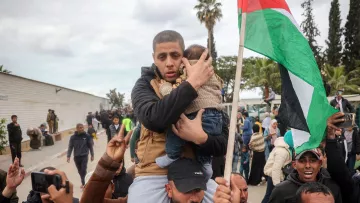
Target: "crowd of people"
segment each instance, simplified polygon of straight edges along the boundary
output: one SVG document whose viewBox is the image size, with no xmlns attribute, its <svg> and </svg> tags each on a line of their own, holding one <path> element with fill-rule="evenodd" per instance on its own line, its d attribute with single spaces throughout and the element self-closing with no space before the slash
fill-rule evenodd
<svg viewBox="0 0 360 203">
<path fill-rule="evenodd" d="M 186 49 L 182 36 L 174 31 L 166 30 L 157 34 L 153 40 L 154 64 L 150 67 L 143 67 L 141 76 L 134 85 L 131 96 L 134 111 L 124 113 L 120 110 L 89 113 L 85 121 L 90 127 L 86 134 L 83 124 L 78 124 L 74 135 L 70 138 L 67 159 L 69 163 L 74 150 L 74 160 L 80 176 L 83 190 L 80 203 L 117 202 L 174 202 L 178 203 L 193 202 L 235 202 L 248 203 L 248 185 L 256 186 L 266 181 L 266 190 L 262 203 L 314 202 L 335 203 L 360 203 L 360 176 L 354 171 L 354 163 L 360 150 L 359 132 L 356 126 L 346 129 L 339 129 L 336 124 L 344 121 L 343 117 L 347 110 L 352 111 L 339 91 L 332 105 L 340 111 L 327 119 L 326 136 L 319 147 L 295 153 L 293 135 L 279 115 L 279 110 L 276 106 L 261 122 L 259 118 L 250 118 L 248 112 L 242 110 L 238 114 L 238 123 L 234 146 L 233 172 L 228 183 L 223 177 L 225 159 L 229 130 L 229 118 L 221 109 L 221 80 L 214 72 L 211 58 L 204 46 L 192 45 Z M 73 185 L 64 172 L 51 168 L 45 168 L 44 173 L 52 175 L 57 174 L 61 176 L 63 186 L 67 183 L 69 187 L 58 190 L 53 186 L 48 187 L 48 194 L 35 194 L 44 202 L 66 203 L 80 201 L 73 194 Z M 12 196 L 24 178 L 19 156 L 15 156 L 14 163 L 10 166 L 6 179 L 6 185 L 0 196 L 0 203 L 10 202 Z M 85 178 L 88 156 L 94 161 L 93 140 L 100 123 L 106 131 L 108 142 L 107 147 L 90 178 Z M 124 166 L 124 156 L 129 144 L 133 166 Z M 19 130 L 15 122 L 13 129 Z M 271 97 L 266 100 L 271 103 Z"/>
</svg>

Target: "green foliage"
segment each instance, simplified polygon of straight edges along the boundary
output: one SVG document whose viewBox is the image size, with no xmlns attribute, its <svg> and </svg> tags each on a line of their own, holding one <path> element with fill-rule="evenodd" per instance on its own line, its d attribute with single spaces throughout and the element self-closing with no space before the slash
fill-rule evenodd
<svg viewBox="0 0 360 203">
<path fill-rule="evenodd" d="M 109 99 L 110 100 L 109 102 L 111 105 L 111 109 L 115 108 L 114 107 L 118 108 L 122 108 L 123 106 L 125 94 L 122 94 L 116 91 L 116 88 L 113 88 L 115 89 L 109 91 L 111 92 L 106 94 L 106 95 Z"/>
<path fill-rule="evenodd" d="M 222 4 L 221 3 L 216 1 L 217 0 L 198 0 L 198 4 L 193 8 L 198 11 L 197 12 L 197 18 L 199 19 L 200 23 L 204 23 L 208 31 L 208 47 L 210 55 L 213 56 L 212 54 L 213 50 L 212 45 L 214 43 L 213 36 L 213 32 L 216 21 L 220 21 L 222 17 L 223 17 L 221 8 Z"/>
<path fill-rule="evenodd" d="M 345 48 L 343 54 L 343 64 L 345 65 L 345 69 L 347 73 L 348 73 L 356 68 L 356 61 L 360 59 L 360 1 L 358 0 L 350 0 L 350 8 L 349 13 L 347 17 L 347 21 L 345 25 L 345 34 L 344 32 L 345 40 Z"/>
<path fill-rule="evenodd" d="M 12 72 L 8 70 L 3 67 L 3 65 L 0 65 L 0 72 L 9 74 Z"/>
<path fill-rule="evenodd" d="M 5 148 L 5 146 L 6 146 L 8 142 L 6 137 L 7 133 L 6 124 L 6 119 L 1 119 L 0 122 L 0 154 L 2 154 L 2 152 Z"/>
<path fill-rule="evenodd" d="M 304 34 L 307 38 L 309 42 L 309 44 L 313 52 L 319 68 L 320 70 L 321 68 L 324 60 L 321 52 L 321 47 L 318 46 L 316 39 L 316 37 L 320 36 L 320 32 L 315 23 L 315 21 L 313 13 L 312 2 L 315 0 L 305 0 L 301 5 L 301 7 L 305 10 L 303 14 L 301 15 L 305 17 L 305 18 L 303 22 L 302 22 L 300 26 L 302 29 Z"/>
<path fill-rule="evenodd" d="M 224 83 L 225 97 L 225 101 L 228 102 L 232 102 L 235 81 L 235 77 L 237 60 L 237 56 L 222 56 L 217 59 L 217 65 L 215 71 L 216 74 L 222 78 Z"/>
<path fill-rule="evenodd" d="M 347 74 L 346 73 L 344 66 L 337 67 L 333 67 L 327 64 L 325 64 L 324 69 L 324 75 L 325 79 L 330 86 L 331 86 L 331 90 L 330 95 L 335 95 L 336 91 L 340 89 L 344 89 L 345 90 L 345 94 L 359 94 L 360 92 L 359 88 L 360 86 L 360 67 L 357 69 L 352 71 Z"/>
<path fill-rule="evenodd" d="M 341 19 L 340 7 L 339 0 L 333 0 L 331 4 L 331 7 L 329 17 L 329 31 L 328 40 L 326 41 L 327 47 L 326 51 L 327 61 L 330 65 L 335 67 L 339 65 L 341 61 L 342 53 L 341 54 L 342 48 L 342 43 L 341 38 L 342 36 Z"/>
<path fill-rule="evenodd" d="M 280 71 L 277 64 L 273 61 L 269 59 L 256 57 L 257 58 L 249 58 L 247 62 L 245 63 L 244 68 L 243 75 L 244 89 L 252 90 L 256 88 L 262 88 L 265 98 L 269 96 L 269 88 L 272 88 L 276 94 L 281 94 L 281 80 Z"/>
</svg>

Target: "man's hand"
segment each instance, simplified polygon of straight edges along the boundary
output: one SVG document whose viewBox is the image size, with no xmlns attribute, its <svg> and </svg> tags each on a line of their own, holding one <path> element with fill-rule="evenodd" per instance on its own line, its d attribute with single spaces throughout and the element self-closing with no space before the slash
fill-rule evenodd
<svg viewBox="0 0 360 203">
<path fill-rule="evenodd" d="M 327 119 L 327 139 L 335 139 L 335 134 L 338 129 L 339 131 L 339 128 L 334 125 L 341 122 L 344 122 L 344 118 L 342 118 L 344 115 L 344 113 L 340 112 L 334 114 Z"/>
<path fill-rule="evenodd" d="M 115 161 L 120 162 L 123 160 L 125 151 L 126 151 L 126 147 L 129 142 L 130 136 L 131 138 L 132 131 L 129 131 L 126 137 L 124 139 L 124 125 L 122 125 L 118 135 L 114 136 L 110 141 L 107 146 L 106 152 L 108 156 L 109 156 Z"/>
<path fill-rule="evenodd" d="M 69 203 L 73 202 L 73 185 L 70 181 L 69 184 L 69 189 L 70 189 L 69 193 L 66 193 L 66 188 L 62 188 L 59 190 L 58 191 L 54 185 L 49 186 L 48 189 L 49 194 L 45 194 L 41 196 L 42 202 L 45 203 L 49 203 L 52 201 L 55 203 Z M 66 185 L 66 181 L 68 180 L 66 175 L 64 172 L 57 170 L 46 170 L 44 171 L 46 174 L 53 175 L 57 174 L 61 176 L 62 181 L 62 185 Z"/>
<path fill-rule="evenodd" d="M 94 156 L 91 156 L 91 162 L 95 161 L 94 160 Z"/>
<path fill-rule="evenodd" d="M 70 163 L 70 157 L 67 157 L 67 163 Z"/>
<path fill-rule="evenodd" d="M 206 50 L 201 56 L 197 63 L 192 66 L 190 65 L 189 61 L 185 58 L 182 59 L 183 62 L 186 68 L 188 76 L 187 80 L 193 87 L 193 88 L 197 90 L 199 88 L 204 84 L 213 76 L 214 72 L 212 65 L 212 60 L 211 56 L 206 62 L 205 60 L 208 54 L 208 50 Z"/>
<path fill-rule="evenodd" d="M 231 188 L 229 187 L 230 185 L 224 178 L 220 177 L 216 178 L 215 180 L 218 185 L 218 186 L 213 199 L 214 201 L 214 203 L 240 203 L 240 192 L 239 188 L 235 185 L 233 177 L 235 176 L 231 175 Z"/>
<path fill-rule="evenodd" d="M 17 157 L 14 161 L 14 163 L 9 166 L 11 167 L 9 167 L 6 179 L 6 186 L 2 192 L 3 196 L 4 196 L 9 198 L 15 191 L 16 193 L 16 188 L 21 184 L 24 179 L 25 175 L 25 173 L 24 169 L 20 169 L 19 164 L 19 160 Z"/>
<path fill-rule="evenodd" d="M 202 115 L 204 111 L 205 110 L 201 109 L 194 120 L 191 120 L 188 118 L 183 114 L 181 115 L 179 121 L 175 124 L 177 125 L 172 125 L 172 129 L 174 133 L 184 140 L 192 142 L 198 145 L 200 145 L 206 142 L 208 138 L 208 136 L 204 131 L 202 127 Z"/>
</svg>

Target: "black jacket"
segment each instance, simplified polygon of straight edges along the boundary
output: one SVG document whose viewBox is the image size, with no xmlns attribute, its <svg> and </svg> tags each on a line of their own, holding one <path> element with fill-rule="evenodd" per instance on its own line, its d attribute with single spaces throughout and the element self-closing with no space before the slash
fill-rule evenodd
<svg viewBox="0 0 360 203">
<path fill-rule="evenodd" d="M 91 156 L 94 156 L 93 145 L 92 139 L 90 135 L 89 135 L 85 132 L 78 134 L 76 131 L 75 134 L 71 136 L 69 143 L 67 155 L 67 157 L 71 157 L 72 150 L 74 149 L 74 157 L 81 156 L 87 156 L 89 153 L 90 150 Z"/>
<path fill-rule="evenodd" d="M 341 151 L 341 147 L 335 138 L 334 140 L 327 140 L 326 143 L 326 148 L 325 148 L 327 156 L 327 168 L 332 178 L 337 184 L 340 187 L 342 195 L 342 201 L 345 203 L 360 203 L 359 192 L 359 185 L 356 184 L 351 177 L 351 174 L 346 165 L 342 156 Z"/>
<path fill-rule="evenodd" d="M 151 67 L 143 67 L 142 70 L 141 76 L 137 81 L 131 93 L 131 98 L 135 115 L 142 124 L 149 130 L 160 133 L 164 132 L 168 127 L 177 122 L 180 116 L 186 109 L 192 101 L 196 99 L 198 95 L 195 89 L 186 81 L 183 82 L 168 95 L 161 99 L 157 96 L 150 83 L 150 81 L 156 77 L 155 72 L 159 73 L 156 66 L 154 65 Z M 199 153 L 206 155 L 221 156 L 226 154 L 227 136 L 223 133 L 224 136 L 209 136 L 206 142 L 199 147 Z M 225 128 L 228 128 L 227 124 Z"/>
<path fill-rule="evenodd" d="M 113 194 L 113 197 L 116 199 L 120 197 L 126 197 L 128 194 L 128 190 L 130 186 L 133 182 L 133 179 L 131 175 L 126 173 L 126 170 L 124 166 L 122 169 L 122 170 L 119 175 L 115 175 L 113 179 L 114 186 L 115 186 Z"/>
<path fill-rule="evenodd" d="M 352 150 L 349 152 L 347 153 L 356 154 L 360 154 L 360 137 L 359 132 L 357 127 L 355 127 L 353 128 L 352 143 Z M 344 131 L 342 134 L 343 139 L 345 139 L 344 135 Z"/>
<path fill-rule="evenodd" d="M 270 197 L 269 203 L 295 203 L 296 198 L 296 194 L 297 190 L 305 183 L 301 182 L 298 178 L 298 175 L 296 171 L 295 171 L 289 175 L 286 180 L 276 185 Z M 318 176 L 318 181 L 328 187 L 331 191 L 332 192 L 335 199 L 335 203 L 342 203 L 342 198 L 339 186 L 333 181 L 326 170 L 322 168 L 319 173 Z"/>
<path fill-rule="evenodd" d="M 353 107 L 347 99 L 343 98 L 342 99 L 342 106 L 344 113 L 354 113 L 355 111 Z M 331 106 L 336 107 L 337 103 L 338 104 L 336 100 L 336 98 L 334 98 L 330 103 Z M 340 108 L 339 109 L 340 111 Z"/>
<path fill-rule="evenodd" d="M 9 142 L 12 143 L 21 143 L 22 139 L 23 139 L 22 136 L 22 132 L 20 126 L 15 126 L 15 124 L 13 123 L 11 123 L 7 125 L 8 134 L 9 136 Z"/>
</svg>

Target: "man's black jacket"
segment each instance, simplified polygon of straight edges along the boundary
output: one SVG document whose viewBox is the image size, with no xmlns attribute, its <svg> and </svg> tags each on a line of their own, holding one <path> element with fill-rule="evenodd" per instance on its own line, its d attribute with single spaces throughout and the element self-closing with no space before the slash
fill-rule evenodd
<svg viewBox="0 0 360 203">
<path fill-rule="evenodd" d="M 150 81 L 156 77 L 155 71 L 160 75 L 155 64 L 151 67 L 143 67 L 141 76 L 137 81 L 132 91 L 131 97 L 134 110 L 134 112 L 140 122 L 148 129 L 155 132 L 162 133 L 173 124 L 177 122 L 181 115 L 191 103 L 198 96 L 196 90 L 187 81 L 183 82 L 168 95 L 161 99 L 157 96 L 150 83 Z M 204 155 L 220 156 L 225 155 L 226 151 L 228 127 L 227 124 L 223 131 L 223 136 L 209 136 L 206 142 L 199 146 L 200 153 Z"/>
<path fill-rule="evenodd" d="M 22 139 L 23 139 L 22 136 L 22 132 L 20 126 L 15 126 L 15 124 L 13 123 L 11 123 L 7 125 L 7 128 L 9 136 L 9 142 L 12 143 L 21 143 Z"/>
<path fill-rule="evenodd" d="M 355 111 L 353 107 L 347 99 L 343 98 L 342 99 L 342 106 L 344 113 L 354 113 Z M 336 98 L 334 98 L 330 103 L 331 106 L 336 107 L 337 103 L 338 104 L 336 100 Z M 339 109 L 340 111 L 340 108 Z"/>
</svg>

